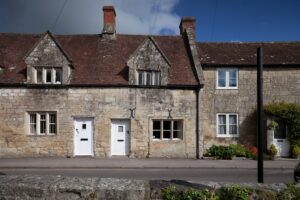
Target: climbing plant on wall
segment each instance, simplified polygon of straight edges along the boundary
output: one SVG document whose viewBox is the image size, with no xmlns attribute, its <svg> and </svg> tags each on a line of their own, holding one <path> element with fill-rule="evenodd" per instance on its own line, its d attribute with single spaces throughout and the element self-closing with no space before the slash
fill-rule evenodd
<svg viewBox="0 0 300 200">
<path fill-rule="evenodd" d="M 279 117 L 284 120 L 287 125 L 288 129 L 288 134 L 291 145 L 293 145 L 300 146 L 300 106 L 299 104 L 291 103 L 286 103 L 283 102 L 279 103 L 275 103 L 269 104 L 265 106 L 264 107 L 265 112 Z"/>
</svg>

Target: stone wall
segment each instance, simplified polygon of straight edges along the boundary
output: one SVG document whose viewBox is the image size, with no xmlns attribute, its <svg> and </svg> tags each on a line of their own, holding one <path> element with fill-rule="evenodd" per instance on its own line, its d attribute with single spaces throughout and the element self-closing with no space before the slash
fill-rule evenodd
<svg viewBox="0 0 300 200">
<path fill-rule="evenodd" d="M 56 199 L 60 200 L 71 199 L 79 199 L 94 200 L 99 199 L 103 200 L 107 199 L 112 200 L 156 200 L 163 199 L 163 189 L 170 187 L 170 186 L 175 187 L 178 193 L 192 189 L 213 191 L 217 194 L 223 187 L 240 186 L 246 190 L 252 189 L 249 199 L 265 199 L 271 197 L 275 198 L 280 192 L 284 191 L 287 187 L 284 183 L 269 184 L 247 183 L 231 184 L 233 183 L 204 182 L 191 182 L 180 180 L 173 180 L 169 181 L 161 180 L 142 180 L 120 179 L 89 177 L 77 177 L 55 176 L 39 176 L 35 175 L 15 176 L 7 176 L 0 176 L 0 193 L 1 199 L 24 199 L 22 200 L 39 199 Z M 299 189 L 299 184 L 295 187 Z M 171 193 L 170 196 L 176 195 Z M 290 193 L 286 193 L 286 196 Z"/>
<path fill-rule="evenodd" d="M 16 89 L 10 88 L 5 89 L 3 87 L 0 91 L 0 157 L 65 156 L 73 156 L 74 117 L 93 117 L 94 123 L 94 155 L 97 157 L 107 157 L 111 156 L 110 151 L 111 119 L 130 119 L 130 157 L 181 157 L 194 158 L 196 155 L 196 93 L 192 90 L 145 89 L 139 88 L 106 88 L 56 88 L 41 88 L 43 89 L 25 88 Z M 32 136 L 28 135 L 29 129 L 28 114 L 26 114 L 31 111 L 56 111 L 58 120 L 58 130 L 57 135 L 37 136 Z M 176 141 L 168 140 L 152 141 L 152 119 L 168 119 L 169 115 L 168 109 L 172 109 L 171 116 L 175 119 L 183 119 L 183 139 Z M 129 109 L 136 108 L 135 118 L 131 118 L 131 113 Z"/>
<path fill-rule="evenodd" d="M 230 89 L 224 90 L 220 89 L 216 89 L 216 67 L 204 67 L 204 71 L 205 85 L 200 94 L 200 100 L 203 104 L 200 104 L 200 115 L 201 129 L 204 136 L 204 149 L 206 149 L 213 144 L 219 144 L 240 143 L 248 145 L 256 144 L 257 127 L 256 114 L 255 115 L 257 98 L 256 94 L 257 90 L 256 81 L 256 67 L 238 67 L 239 78 L 238 89 Z M 264 104 L 275 102 L 283 102 L 300 103 L 300 69 L 291 67 L 265 67 L 264 72 Z M 228 113 L 238 113 L 239 119 L 239 138 L 216 138 L 216 113 Z"/>
</svg>

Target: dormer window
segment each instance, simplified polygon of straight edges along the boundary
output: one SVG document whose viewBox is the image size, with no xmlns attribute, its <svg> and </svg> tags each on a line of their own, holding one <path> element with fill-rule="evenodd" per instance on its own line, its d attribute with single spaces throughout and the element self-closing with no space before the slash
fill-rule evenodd
<svg viewBox="0 0 300 200">
<path fill-rule="evenodd" d="M 159 71 L 143 70 L 138 70 L 137 73 L 137 81 L 138 85 L 145 85 L 149 86 L 154 85 L 160 85 L 161 83 L 161 73 Z"/>
<path fill-rule="evenodd" d="M 35 70 L 35 83 L 40 84 L 61 84 L 62 82 L 62 68 L 60 67 L 36 67 Z"/>
</svg>

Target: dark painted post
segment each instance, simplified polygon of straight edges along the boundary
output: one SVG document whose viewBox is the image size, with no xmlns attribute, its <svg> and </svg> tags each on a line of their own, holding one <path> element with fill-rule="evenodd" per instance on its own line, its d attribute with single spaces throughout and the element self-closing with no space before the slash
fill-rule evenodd
<svg viewBox="0 0 300 200">
<path fill-rule="evenodd" d="M 258 151 L 258 161 L 257 165 L 258 179 L 258 183 L 262 183 L 264 182 L 263 163 L 263 154 L 264 134 L 263 119 L 264 115 L 263 110 L 263 49 L 258 47 L 257 52 L 257 104 L 258 124 Z"/>
</svg>

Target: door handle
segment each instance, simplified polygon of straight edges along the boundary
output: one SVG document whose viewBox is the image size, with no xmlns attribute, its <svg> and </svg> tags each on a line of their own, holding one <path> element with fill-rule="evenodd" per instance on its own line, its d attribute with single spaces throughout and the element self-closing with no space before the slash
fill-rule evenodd
<svg viewBox="0 0 300 200">
<path fill-rule="evenodd" d="M 122 139 L 116 141 L 120 142 L 124 142 L 124 140 Z"/>
</svg>

